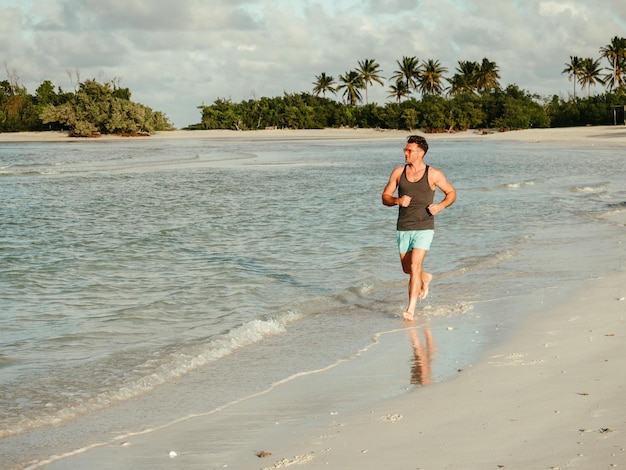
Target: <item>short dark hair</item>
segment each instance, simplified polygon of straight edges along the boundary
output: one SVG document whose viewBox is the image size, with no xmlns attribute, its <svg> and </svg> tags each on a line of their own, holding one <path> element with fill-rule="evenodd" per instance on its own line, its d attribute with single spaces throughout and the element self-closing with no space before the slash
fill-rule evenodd
<svg viewBox="0 0 626 470">
<path fill-rule="evenodd" d="M 425 138 L 421 136 L 417 135 L 410 135 L 407 140 L 407 143 L 414 143 L 418 145 L 424 152 L 425 153 L 427 153 L 429 147 L 427 142 Z"/>
</svg>

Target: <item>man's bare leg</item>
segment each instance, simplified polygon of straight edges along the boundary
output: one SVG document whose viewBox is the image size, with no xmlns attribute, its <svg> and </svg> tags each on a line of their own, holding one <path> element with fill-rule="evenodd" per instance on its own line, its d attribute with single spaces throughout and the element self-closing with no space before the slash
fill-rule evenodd
<svg viewBox="0 0 626 470">
<path fill-rule="evenodd" d="M 415 311 L 419 297 L 419 294 L 421 290 L 421 274 L 414 274 L 413 271 L 410 275 L 408 289 L 409 302 L 407 308 L 403 314 L 403 318 L 409 321 L 413 320 Z"/>
<path fill-rule="evenodd" d="M 419 298 L 424 299 L 426 298 L 429 292 L 429 285 L 433 277 L 432 274 L 422 271 L 421 282 L 422 280 L 422 286 L 420 291 Z"/>
<path fill-rule="evenodd" d="M 408 321 L 413 320 L 418 299 L 422 290 L 422 277 L 423 273 L 422 266 L 426 253 L 426 250 L 419 249 L 415 248 L 411 252 L 400 255 L 404 273 L 409 274 L 408 294 L 409 298 L 409 302 L 407 308 L 403 314 L 403 318 Z"/>
</svg>

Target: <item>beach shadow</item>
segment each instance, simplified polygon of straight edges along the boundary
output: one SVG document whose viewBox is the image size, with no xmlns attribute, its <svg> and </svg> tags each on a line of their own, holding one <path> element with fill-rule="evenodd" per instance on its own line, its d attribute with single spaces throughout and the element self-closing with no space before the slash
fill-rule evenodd
<svg viewBox="0 0 626 470">
<path fill-rule="evenodd" d="M 418 385 L 427 385 L 433 383 L 431 365 L 433 361 L 433 356 L 437 353 L 435 344 L 430 327 L 426 324 L 406 329 L 411 341 L 413 349 L 413 357 L 411 363 L 411 384 Z M 419 333 L 423 335 L 423 341 Z"/>
<path fill-rule="evenodd" d="M 589 137 L 594 138 L 622 138 L 626 137 L 626 132 L 613 132 L 615 133 L 607 134 L 600 134 L 592 135 Z"/>
</svg>

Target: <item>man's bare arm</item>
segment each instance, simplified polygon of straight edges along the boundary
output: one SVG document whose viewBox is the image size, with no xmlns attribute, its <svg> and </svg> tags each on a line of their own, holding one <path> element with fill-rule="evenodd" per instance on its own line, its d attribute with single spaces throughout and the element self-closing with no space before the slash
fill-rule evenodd
<svg viewBox="0 0 626 470">
<path fill-rule="evenodd" d="M 385 187 L 382 194 L 382 203 L 387 206 L 392 206 L 399 205 L 403 207 L 407 207 L 411 200 L 410 196 L 395 197 L 394 195 L 399 183 L 399 179 L 403 169 L 403 167 L 400 167 L 393 170 L 390 177 L 389 181 Z"/>
<path fill-rule="evenodd" d="M 438 203 L 431 204 L 428 208 L 432 215 L 434 215 L 440 212 L 454 203 L 456 199 L 456 191 L 452 184 L 447 180 L 443 172 L 436 170 L 434 176 L 434 181 L 435 187 L 440 189 L 444 194 L 444 199 Z"/>
</svg>

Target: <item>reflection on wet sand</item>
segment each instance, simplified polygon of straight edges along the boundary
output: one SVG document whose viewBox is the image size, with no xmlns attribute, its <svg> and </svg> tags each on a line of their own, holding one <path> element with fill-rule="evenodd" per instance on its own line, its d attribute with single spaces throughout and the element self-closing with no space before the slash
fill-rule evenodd
<svg viewBox="0 0 626 470">
<path fill-rule="evenodd" d="M 431 366 L 433 359 L 433 355 L 437 352 L 430 327 L 426 324 L 418 327 L 412 327 L 407 330 L 413 347 L 414 356 L 412 360 L 411 375 L 411 384 L 420 385 L 427 385 L 432 383 L 432 375 Z M 423 334 L 425 343 L 425 348 L 420 335 L 420 329 Z"/>
</svg>

